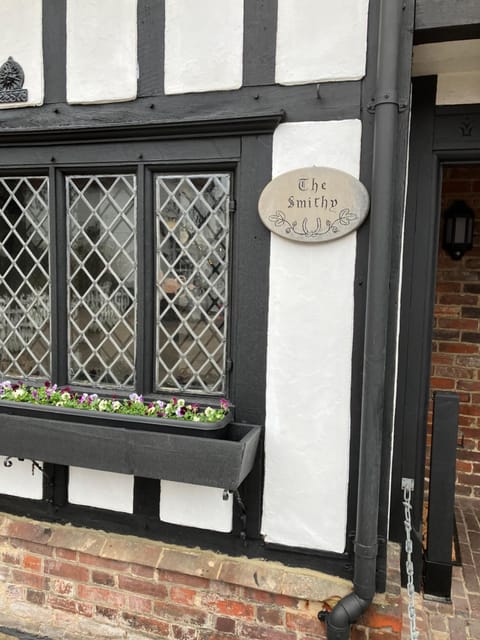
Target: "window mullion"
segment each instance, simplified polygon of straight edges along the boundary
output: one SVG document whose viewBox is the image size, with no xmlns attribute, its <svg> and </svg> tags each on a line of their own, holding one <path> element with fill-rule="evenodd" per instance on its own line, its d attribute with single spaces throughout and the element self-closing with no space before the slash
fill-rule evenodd
<svg viewBox="0 0 480 640">
<path fill-rule="evenodd" d="M 67 292 L 66 247 L 66 218 L 64 177 L 60 171 L 51 166 L 49 171 L 50 193 L 49 205 L 50 223 L 50 236 L 52 240 L 50 248 L 51 272 L 51 331 L 52 359 L 51 363 L 52 379 L 59 384 L 64 384 L 68 382 L 67 359 Z"/>
<path fill-rule="evenodd" d="M 137 301 L 138 309 L 142 309 L 142 313 L 137 313 L 137 357 L 136 361 L 137 375 L 137 388 L 139 393 L 147 393 L 152 391 L 153 385 L 153 342 L 154 330 L 153 326 L 154 312 L 153 298 L 154 284 L 154 244 L 153 211 L 152 180 L 151 172 L 147 170 L 144 164 L 139 164 L 137 171 L 137 204 L 138 208 L 137 225 L 137 250 L 138 260 Z"/>
</svg>

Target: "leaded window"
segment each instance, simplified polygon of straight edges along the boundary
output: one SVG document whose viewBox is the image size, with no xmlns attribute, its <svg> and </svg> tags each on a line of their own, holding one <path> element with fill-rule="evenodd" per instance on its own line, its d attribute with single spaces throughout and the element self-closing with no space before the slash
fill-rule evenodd
<svg viewBox="0 0 480 640">
<path fill-rule="evenodd" d="M 182 392 L 198 395 L 227 395 L 230 225 L 231 174 L 223 172 L 151 173 L 152 197 L 150 201 L 139 191 L 136 172 L 70 173 L 58 171 L 48 177 L 0 177 L 0 346 L 1 372 L 4 377 L 27 379 L 51 379 L 76 386 L 138 390 L 143 393 Z M 63 190 L 64 196 L 49 204 L 49 192 L 57 194 Z M 145 314 L 141 302 L 152 300 L 150 314 Z M 138 358 L 137 353 L 146 354 L 151 371 Z"/>
<path fill-rule="evenodd" d="M 0 372 L 5 376 L 22 378 L 33 377 L 49 377 L 51 369 L 50 356 L 51 345 L 50 328 L 50 307 L 49 244 L 49 191 L 47 177 L 0 177 Z"/>
<path fill-rule="evenodd" d="M 179 389 L 207 393 L 225 393 L 226 335 L 228 303 L 229 209 L 230 176 L 226 174 L 202 174 L 198 175 L 157 175 L 156 180 L 156 265 L 157 275 L 156 298 L 157 302 L 156 323 L 156 384 L 158 389 L 174 390 Z"/>
<path fill-rule="evenodd" d="M 66 181 L 67 202 L 68 292 L 68 314 L 69 320 L 68 359 L 69 383 L 96 384 L 100 386 L 133 387 L 135 382 L 136 262 L 135 228 L 136 224 L 136 183 L 134 175 L 105 175 L 101 176 L 69 176 Z"/>
<path fill-rule="evenodd" d="M 47 379 L 77 391 L 124 397 L 135 391 L 152 400 L 178 394 L 190 401 L 215 406 L 223 396 L 233 405 L 236 424 L 260 424 L 264 422 L 269 248 L 270 236 L 257 215 L 258 196 L 271 177 L 271 134 L 279 118 L 231 119 L 232 130 L 225 133 L 226 121 L 217 119 L 173 123 L 154 120 L 144 126 L 110 125 L 97 119 L 92 128 L 84 128 L 80 121 L 62 129 L 54 112 L 40 131 L 19 131 L 17 144 L 15 130 L 6 131 L 0 153 L 0 378 L 41 384 Z M 146 518 L 153 534 L 174 542 L 179 533 L 174 526 L 158 519 L 159 483 L 141 474 L 134 481 L 134 512 L 142 517 L 128 521 L 133 533 Z M 45 500 L 52 501 L 59 517 L 82 517 L 82 506 L 64 504 L 68 493 L 68 473 L 56 466 L 63 441 L 59 430 L 59 444 L 52 443 L 53 456 L 46 467 Z M 244 483 L 241 497 L 252 495 L 245 503 L 251 532 L 259 531 L 260 484 Z M 125 455 L 137 448 L 137 431 L 128 429 Z M 141 103 L 131 114 L 137 122 L 145 121 Z M 108 529 L 111 519 L 106 509 L 100 515 Z M 212 533 L 221 545 L 226 538 L 223 533 Z M 240 432 L 235 425 L 229 433 L 235 439 Z M 187 436 L 189 450 L 198 438 Z M 196 542 L 192 532 L 187 544 Z"/>
</svg>

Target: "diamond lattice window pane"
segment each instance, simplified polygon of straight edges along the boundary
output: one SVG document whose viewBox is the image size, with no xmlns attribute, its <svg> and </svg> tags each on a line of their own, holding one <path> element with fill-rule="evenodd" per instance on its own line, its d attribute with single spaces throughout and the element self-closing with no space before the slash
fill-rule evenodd
<svg viewBox="0 0 480 640">
<path fill-rule="evenodd" d="M 136 213 L 136 180 L 134 175 L 104 175 L 100 176 L 69 176 L 66 183 L 69 255 L 67 259 L 69 282 L 69 379 L 71 383 L 92 384 L 102 387 L 132 388 L 134 384 L 136 301 L 136 248 L 135 235 Z"/>
<path fill-rule="evenodd" d="M 0 370 L 3 376 L 22 378 L 50 378 L 50 305 L 49 260 L 48 177 L 0 177 Z"/>
<path fill-rule="evenodd" d="M 159 175 L 156 179 L 156 281 L 156 385 L 158 390 L 173 391 L 182 390 L 200 393 L 225 393 L 226 371 L 226 336 L 228 300 L 229 209 L 230 178 L 229 174 Z"/>
</svg>

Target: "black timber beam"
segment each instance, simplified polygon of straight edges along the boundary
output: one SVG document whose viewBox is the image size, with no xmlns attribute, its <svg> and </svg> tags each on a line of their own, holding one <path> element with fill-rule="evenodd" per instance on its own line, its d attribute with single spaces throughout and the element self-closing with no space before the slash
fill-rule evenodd
<svg viewBox="0 0 480 640">
<path fill-rule="evenodd" d="M 62 140 L 92 136 L 97 140 L 121 137 L 123 130 L 134 130 L 141 138 L 143 129 L 147 135 L 181 137 L 215 133 L 228 132 L 232 134 L 259 133 L 266 129 L 273 130 L 279 122 L 334 120 L 360 117 L 361 81 L 349 81 L 304 85 L 297 87 L 268 86 L 244 87 L 240 90 L 197 94 L 140 98 L 130 102 L 104 104 L 74 105 L 59 103 L 26 109 L 3 110 L 0 125 L 0 144 L 8 144 L 23 137 L 28 144 L 36 144 L 46 138 Z"/>
<path fill-rule="evenodd" d="M 13 144 L 31 146 L 44 144 L 97 143 L 112 140 L 151 140 L 240 135 L 258 135 L 264 133 L 270 133 L 283 121 L 285 116 L 283 111 L 247 116 L 209 119 L 175 120 L 136 122 L 96 124 L 90 127 L 83 123 L 69 126 L 58 127 L 11 129 L 0 127 L 0 147 L 10 146 Z"/>
<path fill-rule="evenodd" d="M 419 44 L 431 42 L 472 39 L 480 37 L 480 9 L 478 0 L 434 0 L 416 0 L 414 44 Z"/>
</svg>

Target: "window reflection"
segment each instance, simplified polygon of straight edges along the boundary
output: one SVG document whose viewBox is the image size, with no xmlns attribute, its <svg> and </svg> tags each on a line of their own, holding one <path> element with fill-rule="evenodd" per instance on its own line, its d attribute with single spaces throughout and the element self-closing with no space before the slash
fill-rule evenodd
<svg viewBox="0 0 480 640">
<path fill-rule="evenodd" d="M 230 176 L 226 174 L 206 174 L 208 175 L 157 176 L 156 185 L 157 292 L 156 369 L 157 388 L 172 390 L 180 389 L 209 393 L 225 393 L 227 288 L 228 276 L 229 209 Z"/>
<path fill-rule="evenodd" d="M 49 242 L 48 205 L 48 179 L 44 177 L 0 177 L 0 367 L 3 375 L 23 378 L 48 377 L 50 373 L 50 300 L 48 246 Z"/>
<path fill-rule="evenodd" d="M 136 264 L 135 241 L 136 206 L 136 187 L 134 175 L 109 175 L 105 176 L 71 176 L 67 180 L 69 302 L 69 370 L 71 383 L 94 383 L 98 385 L 130 388 L 134 386 L 135 336 L 135 296 Z"/>
</svg>

